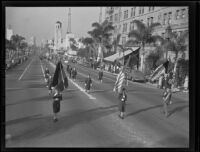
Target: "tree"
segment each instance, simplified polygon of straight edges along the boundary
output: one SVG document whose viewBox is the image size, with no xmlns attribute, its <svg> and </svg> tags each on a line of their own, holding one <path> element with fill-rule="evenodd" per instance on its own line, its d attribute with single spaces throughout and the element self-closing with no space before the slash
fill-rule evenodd
<svg viewBox="0 0 200 152">
<path fill-rule="evenodd" d="M 112 35 L 111 31 L 114 30 L 114 26 L 113 28 L 112 23 L 106 20 L 104 22 L 100 24 L 101 23 L 96 22 L 92 24 L 93 30 L 88 32 L 88 34 L 90 34 L 94 41 L 94 44 L 97 45 L 98 45 L 98 52 L 100 49 L 100 53 L 107 52 L 107 51 L 111 44 L 110 41 L 110 36 Z"/>
<path fill-rule="evenodd" d="M 88 37 L 87 37 L 83 39 L 82 42 L 86 47 L 87 51 L 87 57 L 92 57 L 93 55 L 93 58 L 96 54 L 95 55 L 95 50 L 93 45 L 94 41 L 92 38 Z"/>
<path fill-rule="evenodd" d="M 178 35 L 175 33 L 171 33 L 170 35 L 170 39 L 171 40 L 167 41 L 166 40 L 162 42 L 163 46 L 163 47 L 165 50 L 169 50 L 175 53 L 174 62 L 174 67 L 173 71 L 175 83 L 173 83 L 173 88 L 177 87 L 178 85 L 179 77 L 177 71 L 178 63 L 179 63 L 178 61 L 183 58 L 184 60 L 185 56 L 184 58 L 184 53 L 187 49 L 188 36 L 189 36 L 187 31 L 184 32 L 179 35 Z M 178 56 L 179 53 L 183 54 L 181 55 L 183 56 Z"/>
<path fill-rule="evenodd" d="M 69 39 L 70 43 L 70 48 L 73 50 L 77 50 L 78 49 L 76 40 L 73 38 L 71 38 Z"/>
<path fill-rule="evenodd" d="M 154 28 L 161 25 L 159 24 L 161 23 L 153 23 L 150 25 L 146 25 L 142 22 L 138 20 L 134 20 L 133 23 L 136 27 L 136 29 L 131 30 L 128 35 L 129 39 L 135 43 L 140 44 L 142 49 L 141 58 L 141 71 L 145 72 L 144 71 L 144 51 L 145 51 L 144 49 L 146 44 L 149 43 L 154 43 L 154 45 L 156 41 L 161 40 L 162 40 L 162 37 L 158 35 L 152 35 L 154 31 Z"/>
</svg>

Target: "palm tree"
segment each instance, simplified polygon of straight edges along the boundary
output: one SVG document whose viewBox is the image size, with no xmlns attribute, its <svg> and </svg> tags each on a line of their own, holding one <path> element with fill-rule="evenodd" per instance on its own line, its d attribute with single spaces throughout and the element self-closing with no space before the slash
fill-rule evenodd
<svg viewBox="0 0 200 152">
<path fill-rule="evenodd" d="M 94 28 L 93 30 L 88 32 L 88 34 L 90 34 L 94 41 L 94 44 L 97 45 L 98 45 L 98 49 L 99 53 L 103 55 L 103 52 L 107 52 L 107 48 L 109 48 L 110 44 L 110 36 L 112 35 L 111 31 L 114 30 L 114 26 L 113 28 L 112 23 L 106 20 L 104 22 L 100 24 L 101 23 L 96 22 L 92 24 L 92 28 L 93 26 Z"/>
<path fill-rule="evenodd" d="M 187 49 L 187 45 L 189 33 L 187 31 L 182 33 L 179 36 L 175 33 L 171 33 L 170 36 L 170 41 L 164 41 L 162 42 L 163 46 L 163 49 L 168 50 L 169 50 L 175 53 L 174 62 L 174 67 L 173 71 L 175 83 L 173 84 L 173 88 L 177 87 L 178 78 L 177 77 L 177 68 L 179 59 L 184 58 L 184 53 Z M 180 53 L 183 55 L 181 57 L 177 55 Z"/>
<path fill-rule="evenodd" d="M 141 71 L 145 72 L 144 71 L 144 55 L 145 49 L 144 51 L 145 46 L 147 43 L 151 43 L 154 42 L 154 43 L 159 40 L 162 40 L 162 37 L 158 35 L 152 35 L 153 31 L 154 33 L 154 28 L 161 25 L 159 24 L 161 23 L 153 23 L 149 26 L 150 25 L 146 25 L 142 22 L 138 20 L 134 20 L 133 22 L 134 26 L 135 24 L 137 29 L 133 29 L 133 30 L 129 32 L 128 36 L 130 39 L 131 40 L 136 43 L 141 45 L 142 50 L 141 57 Z"/>
</svg>

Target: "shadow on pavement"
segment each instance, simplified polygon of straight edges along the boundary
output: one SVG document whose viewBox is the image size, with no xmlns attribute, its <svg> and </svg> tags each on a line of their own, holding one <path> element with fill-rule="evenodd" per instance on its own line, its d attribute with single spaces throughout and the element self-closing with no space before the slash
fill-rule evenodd
<svg viewBox="0 0 200 152">
<path fill-rule="evenodd" d="M 112 105 L 114 106 L 104 107 L 100 107 L 80 112 L 77 112 L 73 114 L 64 113 L 59 118 L 59 113 L 58 116 L 58 122 L 54 123 L 52 119 L 52 116 L 38 117 L 35 116 L 27 118 L 22 119 L 14 120 L 11 122 L 7 122 L 11 124 L 22 123 L 27 123 L 28 129 L 24 129 L 21 133 L 17 133 L 17 135 L 13 135 L 12 139 L 11 140 L 16 143 L 18 142 L 30 140 L 37 138 L 41 138 L 49 136 L 55 134 L 61 133 L 66 131 L 77 125 L 84 124 L 84 123 L 88 124 L 91 121 L 96 120 L 109 115 L 118 111 L 117 106 L 119 105 Z"/>
<path fill-rule="evenodd" d="M 174 109 L 170 111 L 169 110 L 169 114 L 168 117 L 177 112 L 179 112 L 185 109 L 185 108 L 189 108 L 189 105 L 183 105 L 185 106 L 175 107 Z"/>
<path fill-rule="evenodd" d="M 163 107 L 163 104 L 159 104 L 161 105 L 157 105 L 142 109 L 139 110 L 132 113 L 127 114 L 127 117 L 130 116 L 143 112 L 153 109 L 161 107 Z M 187 105 L 188 106 L 183 105 L 185 106 L 181 106 L 176 108 L 170 112 L 168 113 L 170 113 L 168 117 L 172 114 L 178 111 L 180 111 L 189 106 Z M 176 101 L 178 102 L 175 102 L 171 105 L 177 104 L 184 103 L 186 102 L 180 101 Z"/>
<path fill-rule="evenodd" d="M 42 115 L 43 114 L 37 114 L 35 115 L 34 115 L 26 117 L 16 119 L 12 120 L 6 122 L 6 126 L 13 125 L 19 123 L 30 121 L 35 118 Z"/>
</svg>

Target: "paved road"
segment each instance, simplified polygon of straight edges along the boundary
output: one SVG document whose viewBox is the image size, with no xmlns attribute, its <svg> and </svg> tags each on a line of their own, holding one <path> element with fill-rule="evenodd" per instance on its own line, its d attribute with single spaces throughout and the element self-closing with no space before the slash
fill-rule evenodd
<svg viewBox="0 0 200 152">
<path fill-rule="evenodd" d="M 6 141 L 6 147 L 189 147 L 189 101 L 188 94 L 182 93 L 173 94 L 172 100 L 173 104 L 169 106 L 169 116 L 167 119 L 161 112 L 162 106 L 161 102 L 162 100 L 161 95 L 162 91 L 151 86 L 144 84 L 135 83 L 131 82 L 127 88 L 128 92 L 128 97 L 126 113 L 126 117 L 123 121 L 118 116 L 118 104 L 117 95 L 112 91 L 115 80 L 115 76 L 105 73 L 102 85 L 97 79 L 97 71 L 79 65 L 73 64 L 72 66 L 77 68 L 78 74 L 76 82 L 69 80 L 69 88 L 63 92 L 63 100 L 61 103 L 61 111 L 59 114 L 59 120 L 56 124 L 52 120 L 52 98 L 48 95 L 48 91 L 45 85 L 43 72 L 43 68 L 48 67 L 53 74 L 56 66 L 46 61 L 40 61 L 38 57 L 33 57 L 28 60 L 14 69 L 10 70 L 6 73 L 6 134 L 12 137 Z M 93 80 L 93 86 L 90 94 L 83 92 L 84 81 L 89 72 Z"/>
</svg>

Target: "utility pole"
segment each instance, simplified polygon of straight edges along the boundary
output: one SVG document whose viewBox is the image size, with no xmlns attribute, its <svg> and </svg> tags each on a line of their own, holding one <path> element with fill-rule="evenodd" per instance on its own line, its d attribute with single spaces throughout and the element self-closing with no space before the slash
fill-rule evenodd
<svg viewBox="0 0 200 152">
<path fill-rule="evenodd" d="M 69 8 L 68 16 L 68 20 L 67 33 L 71 33 L 71 8 Z"/>
</svg>

